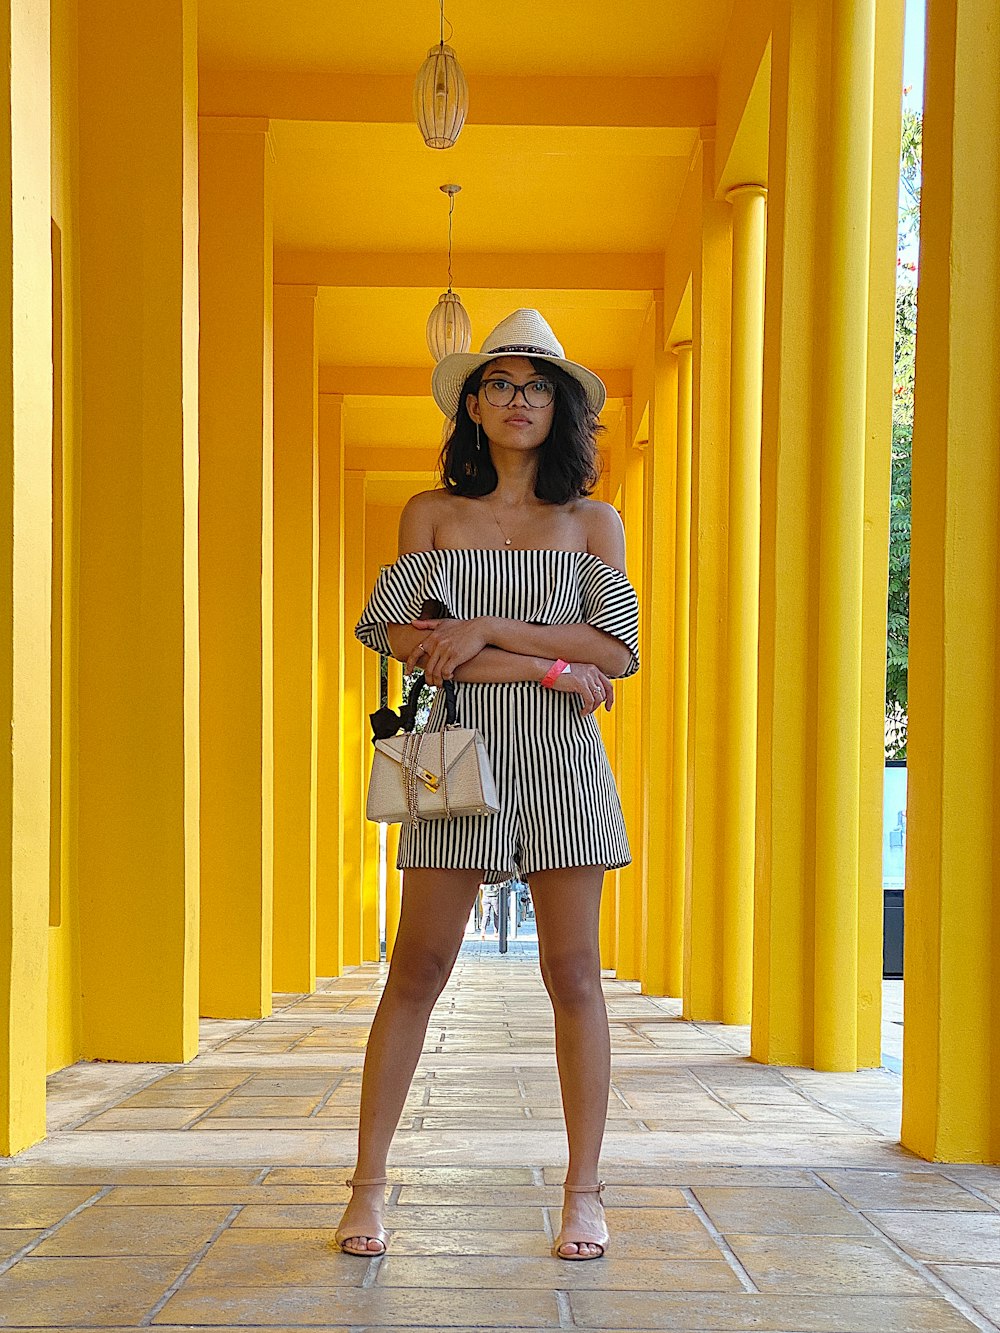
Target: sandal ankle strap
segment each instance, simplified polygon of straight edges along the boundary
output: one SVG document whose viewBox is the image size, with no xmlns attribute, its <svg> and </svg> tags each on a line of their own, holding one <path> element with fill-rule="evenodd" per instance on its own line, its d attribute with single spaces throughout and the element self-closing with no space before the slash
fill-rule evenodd
<svg viewBox="0 0 1000 1333">
<path fill-rule="evenodd" d="M 563 1187 L 565 1191 L 574 1192 L 603 1192 L 606 1183 L 602 1180 L 593 1186 L 583 1186 L 564 1183 Z"/>
<path fill-rule="evenodd" d="M 349 1187 L 377 1184 L 386 1184 L 388 1179 L 386 1175 L 379 1178 L 360 1179 L 354 1177 L 348 1178 L 345 1182 Z"/>
</svg>

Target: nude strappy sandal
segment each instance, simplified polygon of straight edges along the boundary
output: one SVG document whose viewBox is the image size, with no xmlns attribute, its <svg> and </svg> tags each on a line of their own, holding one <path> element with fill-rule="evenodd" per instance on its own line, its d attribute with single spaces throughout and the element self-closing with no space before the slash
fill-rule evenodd
<svg viewBox="0 0 1000 1333">
<path fill-rule="evenodd" d="M 606 1226 L 600 1234 L 583 1226 L 569 1236 L 564 1236 L 562 1226 L 551 1251 L 553 1257 L 573 1261 L 582 1261 L 603 1258 L 610 1240 L 610 1236 Z M 596 1254 L 564 1254 L 559 1252 L 559 1246 L 570 1243 L 598 1245 L 601 1251 Z M 603 1213 L 604 1206 L 603 1200 L 600 1196 L 605 1187 L 605 1181 L 600 1181 L 596 1186 L 584 1186 L 564 1184 L 563 1189 L 568 1192 L 598 1192 Z"/>
<path fill-rule="evenodd" d="M 365 1258 L 379 1257 L 386 1252 L 388 1233 L 380 1226 L 375 1234 L 368 1232 L 337 1230 L 334 1236 L 334 1241 L 343 1253 Z M 348 1239 L 357 1238 L 361 1235 L 368 1235 L 369 1239 L 375 1239 L 380 1243 L 381 1249 L 375 1251 L 345 1248 L 344 1242 Z M 349 1178 L 344 1182 L 351 1187 L 387 1183 L 387 1175 L 380 1178 L 361 1179 Z"/>
</svg>

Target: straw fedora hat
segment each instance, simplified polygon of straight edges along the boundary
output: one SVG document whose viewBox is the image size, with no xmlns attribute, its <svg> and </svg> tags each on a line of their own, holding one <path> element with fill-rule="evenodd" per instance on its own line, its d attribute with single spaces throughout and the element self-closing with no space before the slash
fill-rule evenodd
<svg viewBox="0 0 1000 1333">
<path fill-rule="evenodd" d="M 515 311 L 499 323 L 486 337 L 479 353 L 453 353 L 446 356 L 436 365 L 432 375 L 432 391 L 435 401 L 447 417 L 454 418 L 459 408 L 462 385 L 472 371 L 492 359 L 504 355 L 523 355 L 557 364 L 582 384 L 590 407 L 598 414 L 606 401 L 606 388 L 599 377 L 581 365 L 566 359 L 563 348 L 550 326 L 536 309 L 523 308 Z"/>
</svg>

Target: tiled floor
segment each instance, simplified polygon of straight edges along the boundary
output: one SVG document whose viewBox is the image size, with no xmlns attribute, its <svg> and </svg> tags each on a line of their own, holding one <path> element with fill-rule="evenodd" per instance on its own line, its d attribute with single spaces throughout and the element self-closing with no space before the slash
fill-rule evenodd
<svg viewBox="0 0 1000 1333">
<path fill-rule="evenodd" d="M 898 1148 L 899 1075 L 883 1068 L 850 1076 L 757 1066 L 747 1060 L 748 1030 L 680 1021 L 676 1002 L 641 995 L 634 984 L 605 979 L 613 1036 L 613 1084 L 602 1169 L 612 1242 L 605 1260 L 563 1263 L 548 1254 L 559 1216 L 566 1147 L 552 1047 L 553 1021 L 534 958 L 495 952 L 464 951 L 431 1020 L 424 1051 L 390 1156 L 389 1254 L 369 1261 L 338 1253 L 329 1241 L 348 1195 L 364 1043 L 386 969 L 361 967 L 310 996 L 279 995 L 273 1018 L 260 1023 L 204 1022 L 202 1054 L 188 1067 L 78 1064 L 51 1079 L 50 1137 L 15 1160 L 0 1161 L 0 1327 L 284 1329 L 483 1329 L 780 1330 L 786 1333 L 943 1333 L 1000 1326 L 1000 1169 L 930 1165 Z"/>
</svg>

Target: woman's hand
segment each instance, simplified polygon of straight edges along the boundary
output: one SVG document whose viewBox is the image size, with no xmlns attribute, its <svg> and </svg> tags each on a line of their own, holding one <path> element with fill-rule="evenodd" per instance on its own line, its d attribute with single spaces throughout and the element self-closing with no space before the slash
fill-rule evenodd
<svg viewBox="0 0 1000 1333">
<path fill-rule="evenodd" d="M 573 692 L 580 695 L 583 715 L 593 713 L 602 703 L 609 712 L 614 704 L 614 688 L 611 680 L 595 665 L 587 663 L 570 663 L 570 669 L 556 677 L 551 688 L 564 692 Z"/>
<path fill-rule="evenodd" d="M 418 667 L 423 670 L 427 684 L 438 686 L 451 677 L 456 669 L 479 653 L 487 644 L 485 625 L 482 618 L 467 619 L 429 619 L 411 620 L 411 626 L 425 632 L 419 644 L 415 646 L 405 664 L 405 673 L 409 674 Z"/>
</svg>

